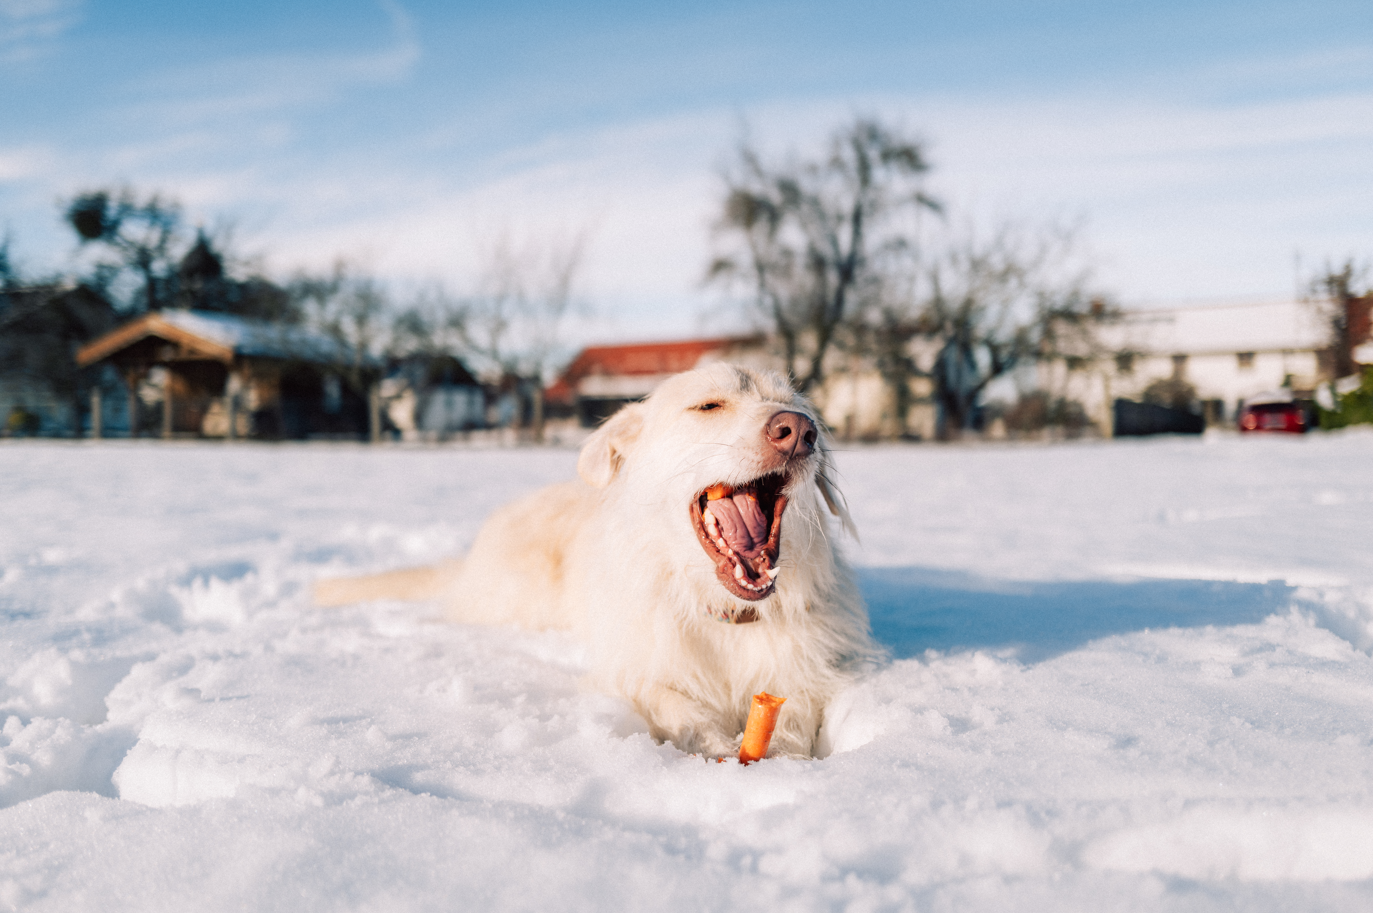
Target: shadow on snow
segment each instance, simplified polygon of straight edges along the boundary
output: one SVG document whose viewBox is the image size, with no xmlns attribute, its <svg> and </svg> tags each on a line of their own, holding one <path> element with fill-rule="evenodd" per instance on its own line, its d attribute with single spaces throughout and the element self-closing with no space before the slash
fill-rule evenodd
<svg viewBox="0 0 1373 913">
<path fill-rule="evenodd" d="M 868 604 L 874 636 L 897 658 L 916 656 L 928 649 L 947 652 L 963 650 L 1013 648 L 1023 662 L 1039 662 L 1099 638 L 1153 628 L 1219 626 L 1255 623 L 1290 606 L 1295 588 L 1277 581 L 1264 584 L 1193 580 L 1042 582 L 1007 581 L 918 567 L 856 568 L 860 586 Z"/>
</svg>

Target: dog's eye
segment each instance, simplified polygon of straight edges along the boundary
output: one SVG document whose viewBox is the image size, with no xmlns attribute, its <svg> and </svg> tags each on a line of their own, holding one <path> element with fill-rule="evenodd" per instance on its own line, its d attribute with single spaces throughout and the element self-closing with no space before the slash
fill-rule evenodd
<svg viewBox="0 0 1373 913">
<path fill-rule="evenodd" d="M 712 401 L 697 405 L 692 408 L 696 411 L 706 412 L 722 408 L 723 403 L 716 401 Z"/>
</svg>

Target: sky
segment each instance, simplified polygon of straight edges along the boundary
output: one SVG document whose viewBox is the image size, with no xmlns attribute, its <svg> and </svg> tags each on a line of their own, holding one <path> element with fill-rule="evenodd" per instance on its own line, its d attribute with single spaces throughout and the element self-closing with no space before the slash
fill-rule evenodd
<svg viewBox="0 0 1373 913">
<path fill-rule="evenodd" d="M 76 244 L 60 218 L 61 202 L 88 188 L 125 185 L 179 199 L 191 223 L 231 234 L 234 248 L 275 275 L 326 267 L 341 256 L 403 289 L 438 281 L 457 291 L 471 286 L 502 237 L 524 246 L 552 248 L 586 239 L 579 291 L 605 338 L 652 338 L 706 332 L 734 320 L 720 290 L 703 285 L 725 168 L 743 136 L 774 158 L 818 154 L 832 130 L 857 116 L 876 116 L 921 140 L 933 165 L 928 187 L 960 225 L 985 234 L 1001 224 L 1073 224 L 1098 287 L 1127 305 L 1286 298 L 1323 263 L 1373 257 L 1373 5 L 1364 0 L 1140 3 L 702 2 L 690 4 L 487 2 L 100 2 L 96 0 L 0 0 L 0 225 L 21 268 L 33 275 L 71 268 Z"/>
</svg>

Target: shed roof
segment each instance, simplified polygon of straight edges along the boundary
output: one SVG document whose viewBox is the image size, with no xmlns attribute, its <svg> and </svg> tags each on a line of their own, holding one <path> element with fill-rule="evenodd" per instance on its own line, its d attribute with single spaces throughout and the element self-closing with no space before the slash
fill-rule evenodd
<svg viewBox="0 0 1373 913">
<path fill-rule="evenodd" d="M 81 348 L 77 354 L 77 363 L 83 367 L 101 361 L 147 338 L 161 338 L 207 358 L 228 362 L 236 356 L 243 356 L 339 364 L 354 361 L 353 353 L 345 346 L 330 337 L 304 328 L 257 321 L 220 313 L 185 310 L 165 310 L 146 314 L 109 332 Z"/>
</svg>

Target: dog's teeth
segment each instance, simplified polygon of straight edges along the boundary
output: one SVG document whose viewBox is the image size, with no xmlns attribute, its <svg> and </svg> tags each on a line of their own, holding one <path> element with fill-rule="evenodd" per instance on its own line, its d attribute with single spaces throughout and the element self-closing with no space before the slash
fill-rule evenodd
<svg viewBox="0 0 1373 913">
<path fill-rule="evenodd" d="M 734 576 L 736 580 L 742 583 L 746 583 L 745 573 L 741 565 L 736 564 L 734 568 Z"/>
<path fill-rule="evenodd" d="M 777 577 L 780 572 L 780 567 L 778 568 L 772 568 L 764 572 L 770 580 L 775 581 Z"/>
</svg>

